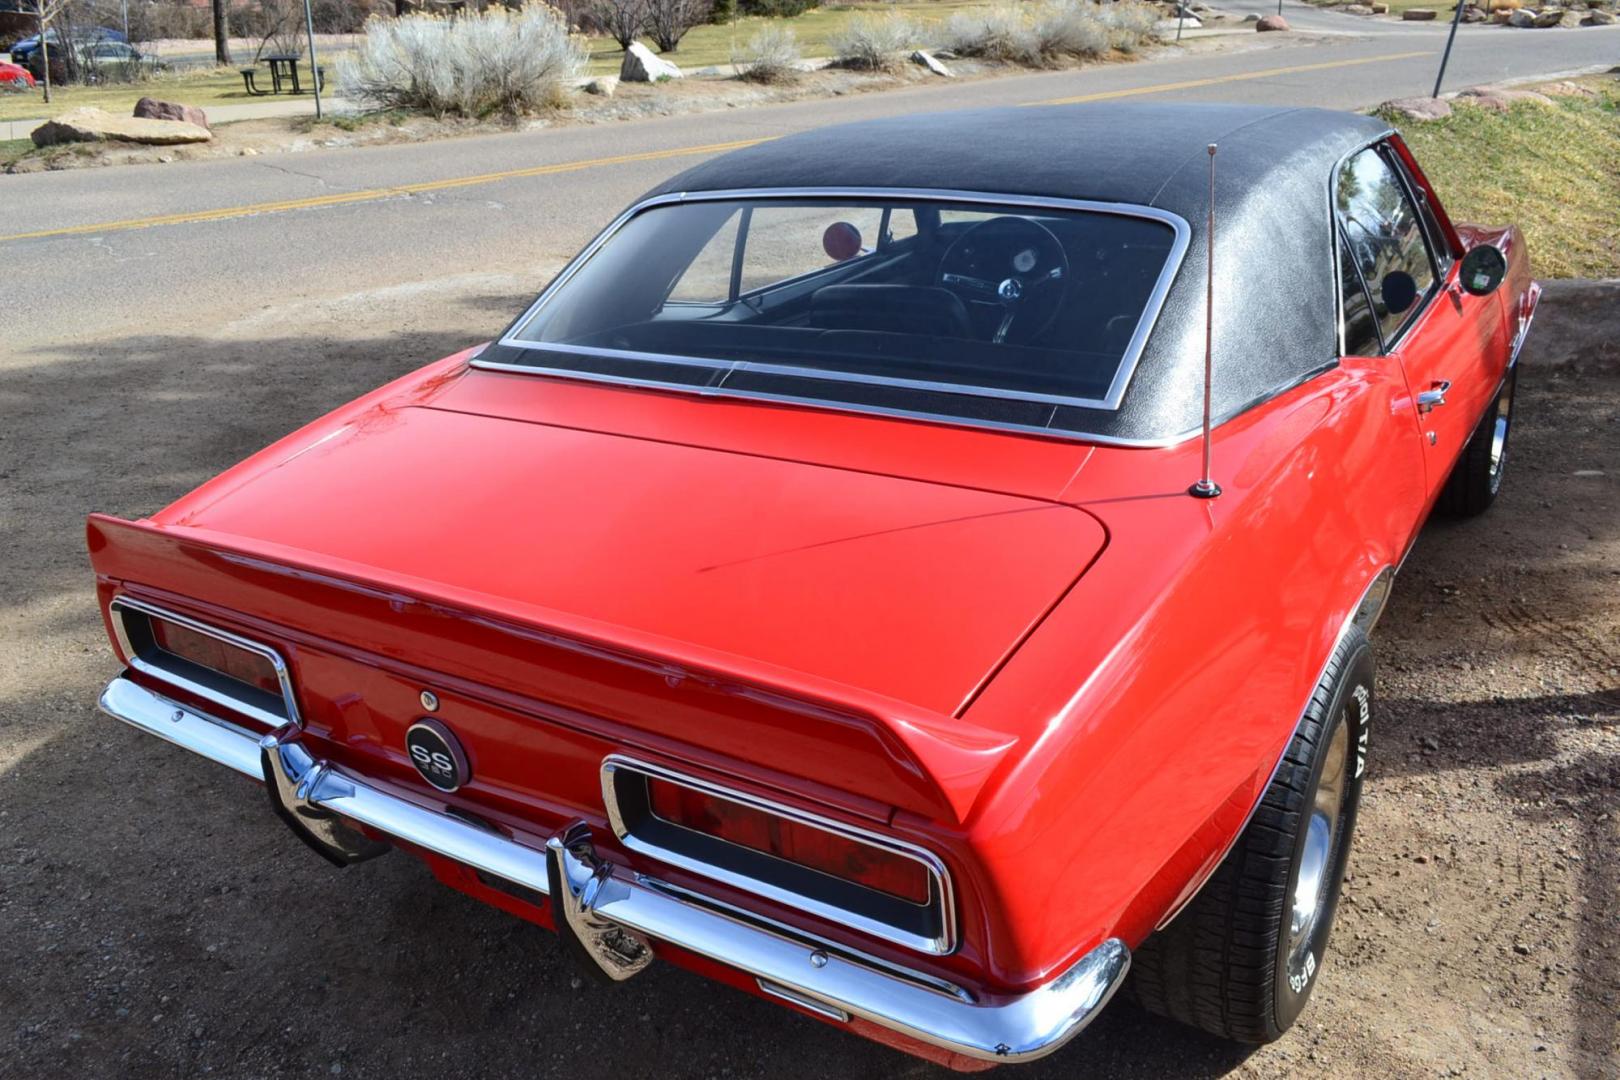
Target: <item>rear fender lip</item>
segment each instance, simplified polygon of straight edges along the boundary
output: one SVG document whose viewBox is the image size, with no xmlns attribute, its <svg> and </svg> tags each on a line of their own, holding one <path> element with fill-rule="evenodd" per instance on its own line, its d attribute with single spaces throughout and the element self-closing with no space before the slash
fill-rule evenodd
<svg viewBox="0 0 1620 1080">
<path fill-rule="evenodd" d="M 113 679 L 100 698 L 101 709 L 118 719 L 264 783 L 287 823 L 341 866 L 388 849 L 366 833 L 377 833 L 550 896 L 553 880 L 568 882 L 576 914 L 591 927 L 649 943 L 654 952 L 662 941 L 753 977 L 765 993 L 830 1017 L 839 1012 L 964 1057 L 993 1062 L 1030 1061 L 1054 1052 L 1092 1021 L 1122 983 L 1130 964 L 1130 949 L 1116 937 L 1104 940 L 1056 978 L 1020 993 L 977 996 L 927 975 L 866 957 L 595 857 L 587 828 L 560 829 L 543 851 L 390 793 L 311 754 L 291 725 L 261 738 L 227 722 L 169 700 L 122 675 Z M 573 934 L 573 918 L 559 924 Z"/>
</svg>

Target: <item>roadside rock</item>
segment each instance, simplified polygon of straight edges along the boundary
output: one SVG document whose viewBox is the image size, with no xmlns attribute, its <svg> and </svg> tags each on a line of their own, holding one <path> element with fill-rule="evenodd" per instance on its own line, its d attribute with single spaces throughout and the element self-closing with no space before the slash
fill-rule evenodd
<svg viewBox="0 0 1620 1080">
<path fill-rule="evenodd" d="M 1252 12 L 1245 15 L 1242 21 L 1246 23 L 1256 23 L 1260 20 L 1261 16 Z"/>
<path fill-rule="evenodd" d="M 1537 92 L 1485 87 L 1478 87 L 1462 90 L 1457 96 L 1461 101 L 1498 112 L 1507 112 L 1514 103 L 1528 101 L 1550 106 L 1553 102 L 1545 95 Z"/>
<path fill-rule="evenodd" d="M 42 147 L 65 143 L 122 140 L 153 145 L 169 145 L 205 142 L 213 137 L 208 129 L 194 124 L 177 121 L 116 116 L 96 108 L 80 108 L 64 113 L 34 129 L 30 136 L 35 146 Z"/>
<path fill-rule="evenodd" d="M 137 118 L 176 121 L 194 125 L 206 129 L 212 130 L 204 110 L 198 107 L 164 101 L 147 97 L 141 97 L 134 106 L 133 116 Z"/>
<path fill-rule="evenodd" d="M 1282 16 L 1272 15 L 1262 16 L 1254 25 L 1258 32 L 1282 31 L 1290 31 L 1290 26 Z"/>
<path fill-rule="evenodd" d="M 1487 17 L 1485 11 L 1476 6 L 1470 5 L 1464 8 L 1461 18 L 1464 23 L 1478 23 L 1486 21 Z"/>
<path fill-rule="evenodd" d="M 678 66 L 657 56 L 646 46 L 639 42 L 633 42 L 626 51 L 621 67 L 619 78 L 624 81 L 641 82 L 656 82 L 668 78 L 680 78 L 684 75 Z"/>
<path fill-rule="evenodd" d="M 584 85 L 583 90 L 590 94 L 609 97 L 613 96 L 620 81 L 620 76 L 600 76 L 591 80 Z"/>
<path fill-rule="evenodd" d="M 1576 28 L 1583 25 L 1583 17 L 1582 13 L 1572 10 L 1563 11 L 1557 24 L 1557 26 L 1565 28 Z"/>
<path fill-rule="evenodd" d="M 1430 120 L 1443 119 L 1452 115 L 1451 105 L 1444 99 L 1432 97 L 1414 97 L 1387 101 L 1380 106 L 1380 110 L 1389 110 L 1409 119 L 1420 120 Z"/>
<path fill-rule="evenodd" d="M 1364 16 L 1369 16 L 1374 14 L 1373 10 L 1370 6 L 1359 4 L 1349 4 L 1341 10 L 1346 14 Z"/>
<path fill-rule="evenodd" d="M 1602 26 L 1615 25 L 1618 17 L 1613 13 L 1599 9 L 1594 9 L 1589 11 L 1581 22 L 1581 26 Z"/>
<path fill-rule="evenodd" d="M 911 61 L 924 67 L 933 74 L 944 77 L 952 77 L 952 72 L 932 54 L 925 50 L 915 50 L 910 57 Z"/>
<path fill-rule="evenodd" d="M 1532 12 L 1521 9 L 1515 9 L 1509 15 L 1507 26 L 1518 28 L 1530 28 L 1536 25 L 1536 15 Z"/>
<path fill-rule="evenodd" d="M 1542 11 L 1534 16 L 1533 27 L 1538 28 L 1549 28 L 1559 26 L 1565 14 L 1562 10 L 1556 9 Z"/>
<path fill-rule="evenodd" d="M 1389 4 L 1380 2 L 1369 5 L 1371 10 L 1374 15 L 1385 15 L 1389 13 Z"/>
<path fill-rule="evenodd" d="M 1402 14 L 1403 21 L 1431 21 L 1437 19 L 1437 12 L 1432 9 L 1413 8 L 1405 10 Z"/>
</svg>

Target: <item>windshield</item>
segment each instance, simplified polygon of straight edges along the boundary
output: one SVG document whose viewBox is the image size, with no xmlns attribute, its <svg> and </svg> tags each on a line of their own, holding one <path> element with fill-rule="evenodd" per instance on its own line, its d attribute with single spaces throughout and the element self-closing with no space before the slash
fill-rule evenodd
<svg viewBox="0 0 1620 1080">
<path fill-rule="evenodd" d="M 1014 205 L 914 198 L 889 200 L 755 198 L 674 202 L 650 207 L 631 217 L 555 285 L 501 343 L 500 362 L 603 377 L 1002 421 L 1036 427 L 1053 426 L 1056 405 L 1115 409 L 1185 245 L 1185 225 L 1156 211 Z"/>
</svg>

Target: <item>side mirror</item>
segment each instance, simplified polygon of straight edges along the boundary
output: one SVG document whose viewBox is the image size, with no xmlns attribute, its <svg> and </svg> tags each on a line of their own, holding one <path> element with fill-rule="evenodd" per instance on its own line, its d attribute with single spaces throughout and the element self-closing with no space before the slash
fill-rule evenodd
<svg viewBox="0 0 1620 1080">
<path fill-rule="evenodd" d="M 1393 314 L 1400 314 L 1409 309 L 1418 298 L 1418 290 L 1416 282 L 1412 275 L 1400 270 L 1392 270 L 1384 276 L 1380 284 L 1380 296 L 1387 311 Z"/>
<path fill-rule="evenodd" d="M 1486 296 L 1493 292 L 1504 280 L 1507 270 L 1506 258 L 1500 249 L 1490 244 L 1480 244 L 1470 249 L 1462 259 L 1459 270 L 1459 282 L 1464 290 L 1473 295 Z"/>
</svg>

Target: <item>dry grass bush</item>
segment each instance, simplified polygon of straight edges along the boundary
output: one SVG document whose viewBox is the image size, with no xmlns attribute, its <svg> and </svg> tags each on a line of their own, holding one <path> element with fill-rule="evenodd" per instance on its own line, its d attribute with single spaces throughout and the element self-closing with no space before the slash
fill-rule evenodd
<svg viewBox="0 0 1620 1080">
<path fill-rule="evenodd" d="M 897 13 L 891 13 L 886 16 L 859 15 L 851 18 L 845 28 L 829 40 L 836 62 L 839 66 L 856 70 L 875 71 L 893 71 L 901 67 L 921 36 L 917 24 Z"/>
<path fill-rule="evenodd" d="M 568 83 L 582 70 L 589 56 L 583 40 L 570 35 L 564 16 L 545 4 L 530 4 L 514 11 L 499 7 L 455 16 L 415 15 L 397 19 L 374 19 L 366 25 L 365 37 L 352 55 L 339 62 L 338 77 L 342 95 L 369 109 L 397 109 L 426 112 L 436 117 L 451 115 L 479 118 L 494 114 L 521 115 L 564 104 Z"/>
<path fill-rule="evenodd" d="M 1133 53 L 1152 38 L 1156 16 L 1152 8 L 1135 0 L 1120 0 L 1116 3 L 1097 3 L 1092 0 L 1004 0 L 996 5 L 955 14 L 945 26 L 944 45 L 958 55 L 1035 67 L 1053 66 L 1066 61 L 1094 59 L 1114 49 Z"/>
<path fill-rule="evenodd" d="M 733 62 L 739 70 L 738 77 L 743 80 L 763 84 L 774 84 L 792 81 L 801 73 L 798 65 L 801 58 L 801 52 L 795 33 L 789 28 L 768 24 L 754 34 L 740 51 L 733 54 Z"/>
</svg>

